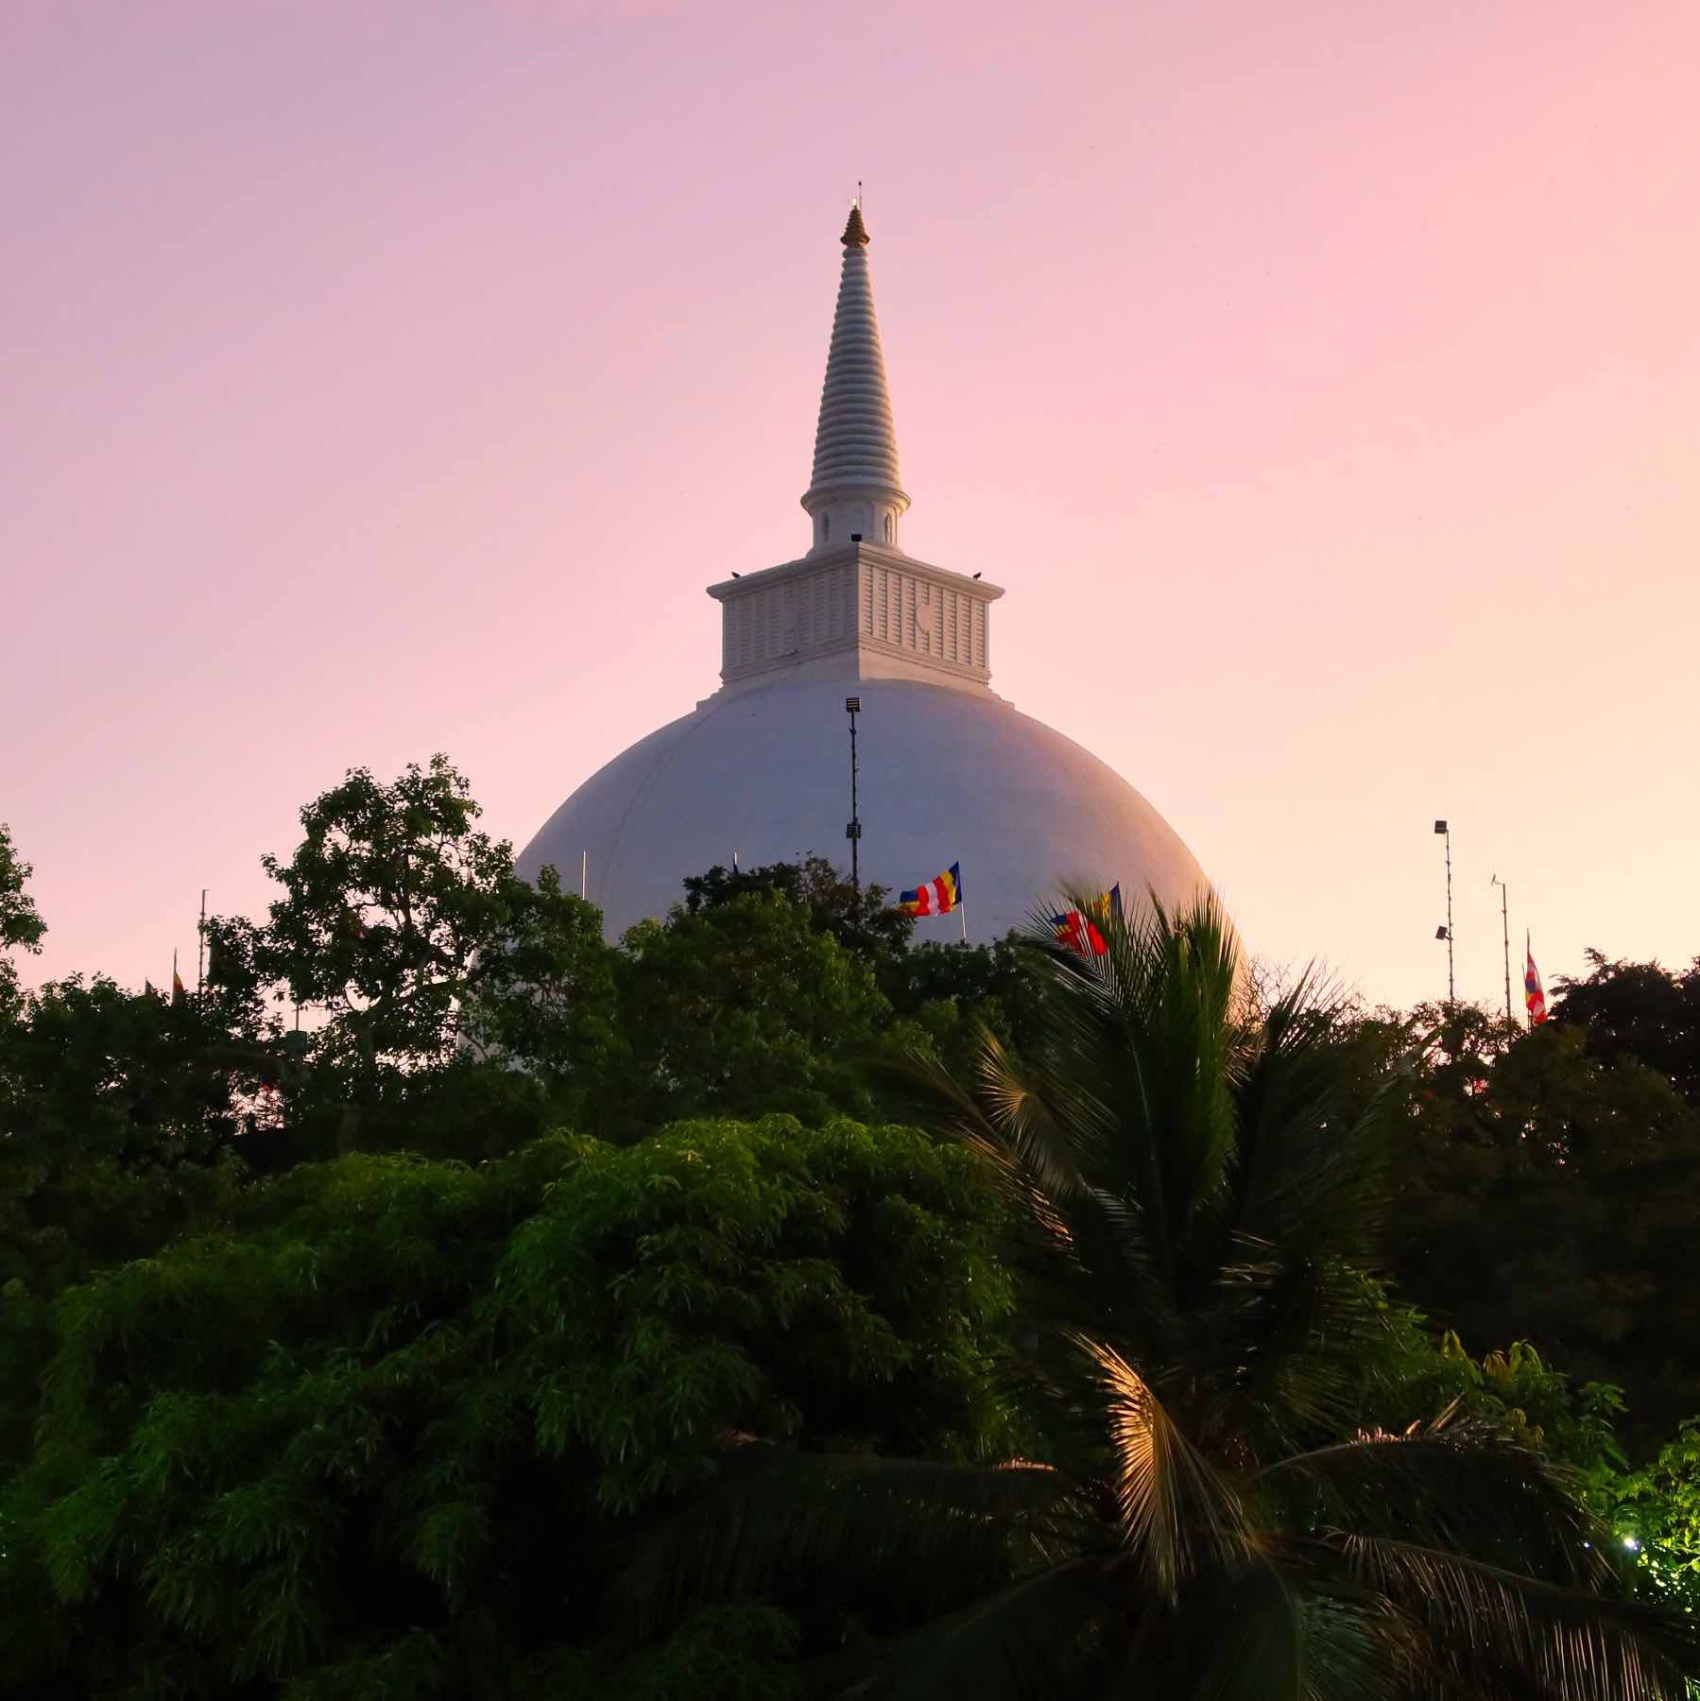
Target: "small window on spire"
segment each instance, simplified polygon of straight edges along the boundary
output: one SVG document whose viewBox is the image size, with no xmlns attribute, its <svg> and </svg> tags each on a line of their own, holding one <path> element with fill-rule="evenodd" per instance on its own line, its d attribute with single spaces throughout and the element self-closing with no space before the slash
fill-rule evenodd
<svg viewBox="0 0 1700 1701">
<path fill-rule="evenodd" d="M 892 542 L 893 532 L 893 522 L 892 517 L 889 513 L 884 516 L 883 525 L 883 541 L 888 545 Z"/>
<path fill-rule="evenodd" d="M 829 513 L 822 516 L 822 541 L 826 542 L 830 540 L 830 531 L 831 517 Z"/>
</svg>

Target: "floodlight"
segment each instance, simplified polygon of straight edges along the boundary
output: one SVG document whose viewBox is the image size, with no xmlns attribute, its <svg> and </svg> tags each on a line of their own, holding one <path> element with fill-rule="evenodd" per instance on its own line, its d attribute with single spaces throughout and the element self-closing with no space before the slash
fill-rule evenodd
<svg viewBox="0 0 1700 1701">
<path fill-rule="evenodd" d="M 858 713 L 861 709 L 860 697 L 852 696 L 846 699 L 845 706 L 847 711 L 851 713 Z"/>
<path fill-rule="evenodd" d="M 1435 938 L 1438 940 L 1447 940 L 1449 937 L 1449 930 L 1444 924 L 1436 929 Z"/>
<path fill-rule="evenodd" d="M 1443 819 L 1437 819 L 1434 824 L 1434 832 L 1438 835 L 1442 835 L 1448 833 L 1448 822 Z"/>
</svg>

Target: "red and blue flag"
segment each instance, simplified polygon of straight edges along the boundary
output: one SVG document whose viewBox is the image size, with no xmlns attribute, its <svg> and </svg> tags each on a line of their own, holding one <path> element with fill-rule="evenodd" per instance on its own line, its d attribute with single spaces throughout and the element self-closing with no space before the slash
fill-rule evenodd
<svg viewBox="0 0 1700 1701">
<path fill-rule="evenodd" d="M 1092 917 L 1078 910 L 1071 910 L 1051 916 L 1050 922 L 1059 944 L 1081 956 L 1101 956 L 1107 954 L 1108 946 L 1103 934 Z"/>
<path fill-rule="evenodd" d="M 1540 975 L 1526 937 L 1526 964 L 1524 982 L 1526 1008 L 1530 1027 L 1544 1023 L 1548 1018 L 1545 998 Z"/>
<path fill-rule="evenodd" d="M 1080 955 L 1104 956 L 1109 948 L 1102 928 L 1114 920 L 1119 922 L 1122 915 L 1122 905 L 1119 883 L 1090 903 L 1087 911 L 1073 909 L 1051 916 L 1050 922 L 1059 944 Z"/>
<path fill-rule="evenodd" d="M 919 916 L 949 913 L 960 906 L 963 900 L 963 894 L 959 864 L 954 864 L 936 878 L 914 889 L 900 892 L 897 907 L 910 915 Z"/>
</svg>

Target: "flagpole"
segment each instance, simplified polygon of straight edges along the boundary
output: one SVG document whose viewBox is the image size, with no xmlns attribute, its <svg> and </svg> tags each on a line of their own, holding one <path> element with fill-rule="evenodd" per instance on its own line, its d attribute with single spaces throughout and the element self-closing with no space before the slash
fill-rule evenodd
<svg viewBox="0 0 1700 1701">
<path fill-rule="evenodd" d="M 1447 908 L 1445 936 L 1448 947 L 1448 1010 L 1456 1003 L 1452 892 L 1452 861 L 1450 853 L 1450 839 L 1449 822 L 1443 819 L 1435 820 L 1435 834 L 1444 836 Z"/>
<path fill-rule="evenodd" d="M 581 901 L 587 900 L 588 851 L 584 849 L 581 853 Z"/>
<path fill-rule="evenodd" d="M 204 991 L 205 937 L 207 888 L 203 888 L 201 894 L 200 916 L 198 934 L 197 975 L 197 997 L 201 996 Z"/>
<path fill-rule="evenodd" d="M 968 942 L 968 936 L 966 922 L 966 911 L 965 904 L 958 905 L 961 922 L 961 936 L 963 944 Z"/>
<path fill-rule="evenodd" d="M 858 777 L 857 716 L 861 708 L 860 696 L 846 697 L 845 705 L 849 720 L 850 751 L 851 819 L 846 828 L 846 836 L 850 843 L 851 857 L 851 877 L 853 892 L 858 912 L 860 905 L 859 858 L 859 842 L 861 834 L 858 805 Z"/>
<path fill-rule="evenodd" d="M 1504 964 L 1506 1011 L 1508 1023 L 1514 1021 L 1509 966 L 1508 899 L 1508 885 L 1494 875 L 1489 883 L 1499 885 L 1502 895 L 1502 932 L 1504 947 Z"/>
<path fill-rule="evenodd" d="M 1449 988 L 1448 1002 L 1451 1007 L 1456 1004 L 1453 909 L 1452 898 L 1452 865 L 1450 853 L 1450 835 L 1448 830 L 1445 836 L 1445 848 L 1447 899 L 1447 931 Z"/>
</svg>

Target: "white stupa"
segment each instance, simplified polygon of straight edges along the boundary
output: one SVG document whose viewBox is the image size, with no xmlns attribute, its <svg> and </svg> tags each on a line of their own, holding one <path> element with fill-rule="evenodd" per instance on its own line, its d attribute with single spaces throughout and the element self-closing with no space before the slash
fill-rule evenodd
<svg viewBox="0 0 1700 1701">
<path fill-rule="evenodd" d="M 801 500 L 813 523 L 812 546 L 804 557 L 707 587 L 722 607 L 721 689 L 606 764 L 563 803 L 519 857 L 526 877 L 553 863 L 570 891 L 583 873 L 611 936 L 681 900 L 684 878 L 738 858 L 744 868 L 820 852 L 849 869 L 850 759 L 846 697 L 858 697 L 860 877 L 893 889 L 915 887 L 958 863 L 970 937 L 988 941 L 1023 923 L 1062 888 L 1099 892 L 1118 882 L 1127 901 L 1153 889 L 1168 904 L 1185 902 L 1206 882 L 1187 846 L 1135 789 L 1080 745 L 1013 708 L 990 689 L 989 616 L 1000 587 L 908 557 L 900 545 L 901 520 L 911 501 L 901 485 L 893 420 L 869 277 L 866 229 L 859 206 L 850 214 L 809 488 Z M 957 916 L 920 921 L 918 937 L 957 938 Z"/>
</svg>

